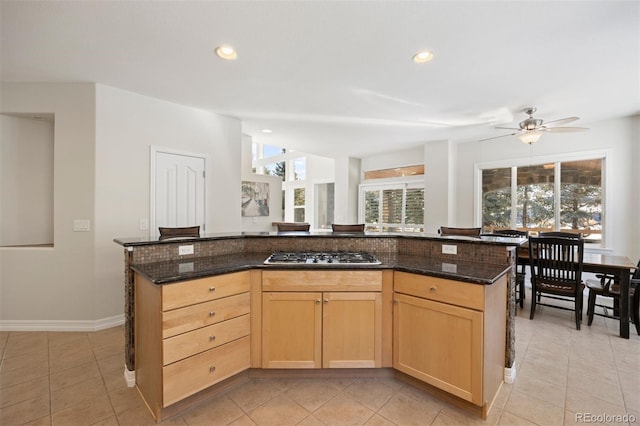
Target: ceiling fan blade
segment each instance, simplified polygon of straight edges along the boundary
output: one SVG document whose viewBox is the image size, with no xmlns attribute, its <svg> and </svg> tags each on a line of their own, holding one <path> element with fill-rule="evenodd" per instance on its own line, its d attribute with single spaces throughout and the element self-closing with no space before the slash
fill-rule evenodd
<svg viewBox="0 0 640 426">
<path fill-rule="evenodd" d="M 575 121 L 579 119 L 579 117 L 568 117 L 566 118 L 561 119 L 545 122 L 544 125 L 546 126 L 553 123 L 554 125 L 555 126 L 563 124 L 567 124 Z"/>
<path fill-rule="evenodd" d="M 514 130 L 520 131 L 522 129 L 517 128 L 507 127 L 493 127 L 496 129 Z"/>
<path fill-rule="evenodd" d="M 478 140 L 479 141 L 483 141 L 495 139 L 505 137 L 517 135 L 522 134 L 522 132 L 516 132 L 514 133 L 491 137 Z"/>
<path fill-rule="evenodd" d="M 544 127 L 541 128 L 537 130 L 548 132 L 560 133 L 571 132 L 576 132 L 589 130 L 588 128 L 580 127 L 552 127 L 550 128 Z"/>
</svg>

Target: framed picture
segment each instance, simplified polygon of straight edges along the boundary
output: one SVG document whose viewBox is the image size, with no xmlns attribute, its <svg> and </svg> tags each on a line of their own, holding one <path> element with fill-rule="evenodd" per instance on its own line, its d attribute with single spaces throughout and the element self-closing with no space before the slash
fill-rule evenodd
<svg viewBox="0 0 640 426">
<path fill-rule="evenodd" d="M 258 182 L 242 181 L 242 193 L 241 208 L 243 217 L 260 216 L 269 216 L 269 183 L 263 182 Z"/>
</svg>

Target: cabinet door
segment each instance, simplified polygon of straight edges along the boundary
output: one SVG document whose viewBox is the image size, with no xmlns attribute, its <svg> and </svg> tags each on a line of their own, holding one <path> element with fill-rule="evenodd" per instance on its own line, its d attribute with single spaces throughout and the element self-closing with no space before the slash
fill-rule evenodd
<svg viewBox="0 0 640 426">
<path fill-rule="evenodd" d="M 381 360 L 382 302 L 381 293 L 336 293 L 323 293 L 323 368 L 373 368 L 381 366 Z"/>
<path fill-rule="evenodd" d="M 263 295 L 262 368 L 321 368 L 322 320 L 322 305 L 321 300 L 322 294 L 318 292 L 299 293 L 289 292 L 265 292 Z"/>
<path fill-rule="evenodd" d="M 478 311 L 396 293 L 394 297 L 394 368 L 477 405 L 482 405 L 483 327 L 483 313 Z"/>
</svg>

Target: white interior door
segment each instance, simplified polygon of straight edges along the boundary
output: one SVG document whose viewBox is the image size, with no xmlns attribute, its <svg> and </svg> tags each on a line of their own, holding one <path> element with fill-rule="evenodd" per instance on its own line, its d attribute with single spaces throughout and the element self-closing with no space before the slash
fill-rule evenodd
<svg viewBox="0 0 640 426">
<path fill-rule="evenodd" d="M 155 150 L 152 161 L 155 165 L 152 175 L 152 226 L 151 233 L 158 236 L 158 227 L 180 227 L 201 225 L 201 232 L 205 230 L 205 157 L 197 154 L 185 154 Z"/>
</svg>

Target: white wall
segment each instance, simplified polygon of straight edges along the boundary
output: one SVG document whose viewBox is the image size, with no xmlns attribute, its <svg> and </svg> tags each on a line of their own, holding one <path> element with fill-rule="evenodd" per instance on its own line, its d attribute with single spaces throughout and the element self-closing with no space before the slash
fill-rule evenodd
<svg viewBox="0 0 640 426">
<path fill-rule="evenodd" d="M 43 325 L 64 328 L 71 323 L 79 326 L 92 325 L 95 318 L 94 293 L 94 190 L 95 86 L 91 84 L 37 84 L 3 83 L 1 88 L 0 111 L 18 113 L 51 113 L 55 115 L 54 144 L 53 228 L 54 248 L 0 248 L 0 319 L 4 327 L 10 326 L 41 329 Z M 89 219 L 92 227 L 90 232 L 73 232 L 73 219 Z M 122 270 L 122 260 L 116 267 Z"/>
<path fill-rule="evenodd" d="M 54 248 L 0 248 L 0 327 L 7 330 L 50 329 L 74 330 L 103 328 L 123 321 L 124 299 L 124 249 L 113 242 L 113 238 L 144 236 L 150 231 L 139 231 L 139 219 L 149 217 L 150 146 L 154 145 L 208 154 L 211 160 L 207 183 L 207 232 L 241 231 L 240 208 L 241 173 L 240 166 L 241 128 L 238 120 L 101 85 L 89 84 L 36 84 L 4 83 L 2 89 L 0 112 L 55 114 L 54 157 Z M 72 232 L 73 219 L 90 219 L 91 232 Z"/>
<path fill-rule="evenodd" d="M 54 124 L 52 120 L 38 120 L 32 118 L 0 115 L 0 195 L 0 246 L 49 244 L 53 244 L 53 186 Z"/>
<path fill-rule="evenodd" d="M 149 218 L 150 208 L 150 149 L 152 145 L 210 155 L 210 159 L 206 182 L 206 233 L 241 231 L 240 208 L 241 174 L 239 165 L 241 157 L 241 130 L 239 121 L 209 112 L 179 105 L 103 85 L 97 85 L 96 134 L 96 238 L 95 302 L 97 319 L 121 313 L 124 299 L 123 248 L 112 241 L 117 237 L 147 236 L 150 231 L 140 231 L 139 226 L 140 218 Z"/>
</svg>

